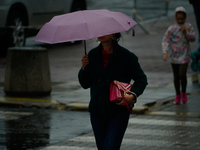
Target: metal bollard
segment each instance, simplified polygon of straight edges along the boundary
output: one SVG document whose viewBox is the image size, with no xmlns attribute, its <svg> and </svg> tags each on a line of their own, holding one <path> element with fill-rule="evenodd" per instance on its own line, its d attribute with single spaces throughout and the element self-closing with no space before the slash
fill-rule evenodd
<svg viewBox="0 0 200 150">
<path fill-rule="evenodd" d="M 51 87 L 50 70 L 49 65 L 48 52 L 45 48 L 37 47 L 14 47 L 8 49 L 7 60 L 5 74 L 4 91 L 6 95 L 15 96 L 42 96 L 49 95 L 51 92 Z"/>
</svg>

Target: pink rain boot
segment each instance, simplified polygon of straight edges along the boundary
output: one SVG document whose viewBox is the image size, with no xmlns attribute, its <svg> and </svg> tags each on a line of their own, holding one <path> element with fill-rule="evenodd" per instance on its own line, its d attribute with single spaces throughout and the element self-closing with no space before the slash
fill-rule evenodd
<svg viewBox="0 0 200 150">
<path fill-rule="evenodd" d="M 182 93 L 181 95 L 182 101 L 183 104 L 187 103 L 188 100 L 187 95 L 186 93 Z"/>
<path fill-rule="evenodd" d="M 174 105 L 175 103 L 176 105 L 180 103 L 181 97 L 180 95 L 176 95 L 176 97 L 174 101 Z"/>
</svg>

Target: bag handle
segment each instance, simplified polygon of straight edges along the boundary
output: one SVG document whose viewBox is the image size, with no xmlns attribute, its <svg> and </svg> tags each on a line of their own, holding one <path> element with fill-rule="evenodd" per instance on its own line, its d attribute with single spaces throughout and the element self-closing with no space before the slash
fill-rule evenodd
<svg viewBox="0 0 200 150">
<path fill-rule="evenodd" d="M 121 91 L 120 87 L 118 86 L 121 85 L 121 87 L 125 90 L 127 91 L 123 91 L 124 93 L 124 95 L 128 93 L 130 93 L 135 96 L 136 101 L 137 99 L 137 95 L 133 92 L 127 89 L 127 87 L 124 87 L 120 82 L 115 80 L 117 82 L 117 86 L 120 91 Z M 130 86 L 131 86 L 131 85 L 130 84 Z"/>
<path fill-rule="evenodd" d="M 122 97 L 127 108 L 130 114 L 131 113 L 133 112 L 131 108 L 129 106 L 125 98 L 122 90 L 120 90 L 121 92 Z"/>
</svg>

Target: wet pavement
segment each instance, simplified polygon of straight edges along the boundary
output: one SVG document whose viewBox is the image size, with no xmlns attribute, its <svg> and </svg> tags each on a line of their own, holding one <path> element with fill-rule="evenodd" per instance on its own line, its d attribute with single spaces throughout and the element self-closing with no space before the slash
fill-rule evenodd
<svg viewBox="0 0 200 150">
<path fill-rule="evenodd" d="M 40 97 L 14 97 L 6 96 L 3 90 L 3 76 L 5 63 L 1 63 L 0 75 L 1 73 L 0 84 L 0 135 L 0 149 L 7 149 L 11 146 L 13 150 L 15 146 L 20 146 L 21 149 L 63 150 L 61 149 L 72 150 L 95 150 L 96 148 L 93 134 L 89 121 L 89 114 L 86 112 L 89 100 L 89 90 L 85 90 L 81 88 L 77 80 L 77 74 L 81 65 L 80 60 L 83 54 L 82 43 L 74 44 L 70 44 L 66 46 L 61 45 L 45 46 L 48 47 L 50 65 L 52 82 L 52 91 L 50 96 Z M 175 96 L 175 92 L 172 82 L 173 81 L 170 63 L 162 61 L 161 42 L 162 37 L 168 26 L 174 22 L 174 17 L 167 18 L 158 20 L 147 25 L 152 34 L 146 35 L 137 25 L 136 29 L 136 37 L 131 37 L 130 33 L 123 33 L 123 37 L 120 44 L 134 52 L 139 58 L 140 63 L 144 71 L 147 75 L 149 84 L 143 94 L 138 99 L 134 112 L 131 116 L 130 120 L 121 149 L 124 150 L 131 150 L 135 149 L 144 150 L 148 149 L 155 150 L 159 149 L 166 150 L 176 149 L 177 150 L 196 150 L 200 149 L 199 135 L 200 133 L 200 83 L 199 75 L 188 68 L 188 84 L 187 91 L 189 100 L 187 104 L 174 105 L 173 100 Z M 188 14 L 188 20 L 197 30 L 193 13 Z M 95 40 L 87 40 L 87 46 L 88 50 L 97 45 Z M 192 50 L 196 50 L 197 42 L 191 44 Z M 10 106 L 20 108 L 6 109 L 1 106 Z M 77 111 L 64 111 L 66 110 L 79 110 Z M 47 108 L 45 109 L 35 109 L 37 108 Z M 1 60 L 4 62 L 7 60 Z"/>
<path fill-rule="evenodd" d="M 173 100 L 174 96 L 169 95 L 164 97 L 163 92 L 169 93 L 173 91 L 172 83 L 164 87 L 147 87 L 146 93 L 144 93 L 145 99 L 140 99 L 141 101 L 150 97 L 154 97 L 152 93 L 156 93 L 158 98 L 160 94 L 160 99 L 154 101 L 150 101 L 153 103 L 146 103 L 148 109 L 143 115 L 133 114 L 131 116 L 127 130 L 124 139 L 122 143 L 121 150 L 132 150 L 134 149 L 145 150 L 149 149 L 154 150 L 170 150 L 174 149 L 179 150 L 196 150 L 200 149 L 200 144 L 199 140 L 200 130 L 200 84 L 195 80 L 189 80 L 188 85 L 188 98 L 189 100 L 187 104 L 174 105 Z M 42 149 L 43 150 L 61 150 L 65 149 L 70 150 L 96 150 L 94 136 L 92 131 L 77 137 L 54 144 Z"/>
<path fill-rule="evenodd" d="M 129 124 L 124 139 L 122 143 L 121 150 L 148 150 L 146 149 L 155 150 L 199 150 L 200 148 L 200 143 L 198 139 L 200 132 L 199 133 L 200 125 L 199 118 L 186 117 L 166 116 L 143 115 L 139 115 L 130 119 Z M 43 149 L 44 150 L 65 150 L 63 149 L 72 150 L 96 150 L 94 136 L 92 132 L 66 141 L 53 145 Z"/>
<path fill-rule="evenodd" d="M 89 112 L 78 112 L 55 110 L 44 109 L 24 108 L 8 108 L 4 107 L 4 108 L 0 107 L 0 150 L 15 150 L 32 149 L 36 149 L 48 146 L 47 145 L 59 143 L 61 141 L 74 138 L 81 135 L 85 133 L 91 132 L 91 126 L 89 120 Z"/>
</svg>

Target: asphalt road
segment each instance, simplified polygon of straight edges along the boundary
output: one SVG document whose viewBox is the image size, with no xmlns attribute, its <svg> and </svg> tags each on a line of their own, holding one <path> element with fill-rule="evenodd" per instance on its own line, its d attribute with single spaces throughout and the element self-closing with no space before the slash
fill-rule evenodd
<svg viewBox="0 0 200 150">
<path fill-rule="evenodd" d="M 55 144 L 65 140 L 73 138 L 89 132 L 91 132 L 91 127 L 89 119 L 89 112 L 76 112 L 56 110 L 40 109 L 26 108 L 28 109 L 22 108 L 24 109 L 16 108 L 4 108 L 0 107 L 0 150 L 5 150 L 38 149 L 44 147 L 47 145 Z"/>
</svg>

